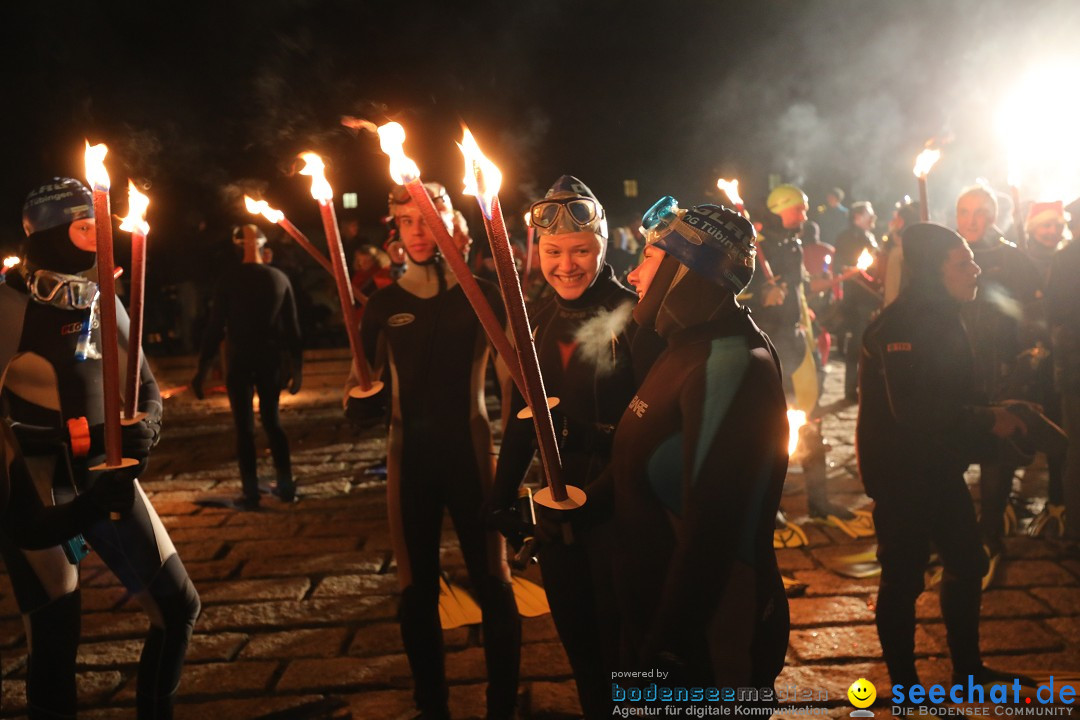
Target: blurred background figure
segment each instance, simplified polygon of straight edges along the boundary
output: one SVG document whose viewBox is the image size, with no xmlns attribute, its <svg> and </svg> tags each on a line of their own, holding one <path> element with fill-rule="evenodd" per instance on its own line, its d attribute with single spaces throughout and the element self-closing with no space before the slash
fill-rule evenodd
<svg viewBox="0 0 1080 720">
<path fill-rule="evenodd" d="M 243 256 L 240 266 L 220 279 L 202 345 L 197 371 L 191 383 L 193 392 L 202 400 L 206 374 L 224 338 L 226 342 L 227 369 L 226 385 L 236 433 L 237 459 L 241 475 L 242 495 L 233 502 L 239 510 L 256 510 L 260 503 L 254 431 L 253 394 L 258 392 L 260 420 L 269 442 L 277 479 L 271 492 L 284 502 L 294 502 L 295 494 L 288 440 L 278 414 L 280 390 L 287 386 L 291 395 L 300 391 L 302 377 L 302 343 L 292 287 L 285 273 L 262 263 L 266 237 L 255 225 L 247 224 L 234 229 L 233 241 Z"/>
<path fill-rule="evenodd" d="M 820 229 L 821 241 L 828 244 L 834 244 L 836 239 L 848 226 L 849 210 L 842 204 L 845 197 L 844 191 L 839 188 L 833 188 L 826 195 L 825 205 L 819 207 L 815 219 Z"/>
</svg>

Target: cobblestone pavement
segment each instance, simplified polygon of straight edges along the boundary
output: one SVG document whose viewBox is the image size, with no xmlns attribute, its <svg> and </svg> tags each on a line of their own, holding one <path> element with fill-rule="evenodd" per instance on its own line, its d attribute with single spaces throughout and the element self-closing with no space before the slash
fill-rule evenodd
<svg viewBox="0 0 1080 720">
<path fill-rule="evenodd" d="M 340 389 L 347 362 L 343 352 L 313 352 L 305 369 L 305 390 L 294 398 L 283 394 L 283 421 L 290 436 L 301 502 L 290 507 L 268 499 L 260 513 L 204 508 L 193 502 L 207 495 L 235 497 L 239 488 L 227 402 L 220 392 L 200 404 L 186 391 L 166 399 L 166 429 L 143 484 L 164 521 L 200 593 L 204 609 L 194 636 L 181 686 L 178 719 L 351 717 L 376 720 L 395 717 L 411 708 L 410 677 L 395 621 L 397 588 L 384 507 L 384 483 L 364 470 L 383 456 L 383 438 L 375 430 L 359 437 L 340 416 Z M 810 547 L 779 551 L 782 568 L 810 585 L 805 596 L 791 600 L 792 630 L 787 666 L 777 685 L 781 693 L 827 693 L 830 716 L 847 715 L 846 689 L 857 677 L 867 677 L 887 696 L 888 686 L 873 621 L 877 581 L 845 579 L 825 569 L 829 559 L 870 548 L 873 542 L 855 542 L 832 528 L 806 524 Z M 1008 539 L 1008 560 L 994 587 L 984 595 L 982 637 L 989 664 L 1009 670 L 1080 669 L 1080 561 L 1064 559 L 1052 543 L 1018 536 Z M 135 668 L 146 618 L 93 553 L 83 563 L 83 640 L 78 659 L 81 718 L 103 719 L 133 717 Z M 522 705 L 525 718 L 575 718 L 578 707 L 568 666 L 549 616 L 524 621 Z M 477 630 L 463 628 L 445 633 L 452 708 L 455 718 L 483 718 L 484 664 Z M 20 716 L 25 700 L 25 634 L 6 578 L 0 584 L 0 642 L 3 664 L 2 717 Z M 852 444 L 855 407 L 839 407 L 824 419 L 835 497 L 852 506 L 868 505 L 857 478 Z M 920 599 L 917 646 L 924 683 L 948 682 L 949 668 L 936 593 L 930 590 Z M 191 358 L 155 362 L 160 384 L 165 391 L 184 385 L 194 369 Z M 1031 516 L 1045 495 L 1045 472 L 1032 471 L 1021 489 L 1020 516 Z M 443 562 L 451 577 L 465 585 L 465 571 L 449 521 L 444 525 Z M 794 521 L 805 522 L 805 497 L 797 468 L 790 476 L 783 504 Z M 843 370 L 834 364 L 827 385 L 827 399 L 839 396 Z M 272 473 L 264 450 L 262 470 Z M 539 583 L 535 567 L 527 575 Z"/>
</svg>

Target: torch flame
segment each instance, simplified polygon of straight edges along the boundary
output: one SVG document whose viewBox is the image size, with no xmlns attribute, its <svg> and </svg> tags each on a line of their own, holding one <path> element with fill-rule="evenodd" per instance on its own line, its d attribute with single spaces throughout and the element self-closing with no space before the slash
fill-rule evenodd
<svg viewBox="0 0 1080 720">
<path fill-rule="evenodd" d="M 532 225 L 531 216 L 531 212 L 527 211 L 524 215 L 524 220 L 526 227 L 531 227 Z"/>
<path fill-rule="evenodd" d="M 85 170 L 87 179 L 94 191 L 108 191 L 110 187 L 110 179 L 104 164 L 104 159 L 108 151 L 107 145 L 99 144 L 92 146 L 86 140 L 85 161 Z"/>
<path fill-rule="evenodd" d="M 333 198 L 333 190 L 325 176 L 325 165 L 320 156 L 312 152 L 307 152 L 300 155 L 306 164 L 298 173 L 312 177 L 311 193 L 313 198 L 321 203 L 329 203 Z"/>
<path fill-rule="evenodd" d="M 874 257 L 868 250 L 864 248 L 857 259 L 856 267 L 861 271 L 867 270 L 874 262 Z"/>
<path fill-rule="evenodd" d="M 389 122 L 377 128 L 381 149 L 390 159 L 390 175 L 397 184 L 403 185 L 416 180 L 420 177 L 420 171 L 416 163 L 405 154 L 403 148 L 405 137 L 405 130 L 398 122 Z"/>
<path fill-rule="evenodd" d="M 129 204 L 128 216 L 121 220 L 120 230 L 131 232 L 138 232 L 144 236 L 149 233 L 149 226 L 145 219 L 146 212 L 149 204 L 149 198 L 138 190 L 129 178 L 128 192 Z"/>
<path fill-rule="evenodd" d="M 717 187 L 726 194 L 729 199 L 738 206 L 742 206 L 744 204 L 738 190 L 739 181 L 737 179 L 729 180 L 721 178 L 717 180 Z"/>
<path fill-rule="evenodd" d="M 479 200 L 484 214 L 490 219 L 492 202 L 500 189 L 502 178 L 501 171 L 483 154 L 470 131 L 465 127 L 462 142 L 458 144 L 465 160 L 465 175 L 464 179 L 465 187 L 463 194 L 476 196 Z"/>
<path fill-rule="evenodd" d="M 246 208 L 250 213 L 257 215 L 262 215 L 264 218 L 273 223 L 279 223 L 284 217 L 284 213 L 269 206 L 265 200 L 256 201 L 249 196 L 245 195 L 244 200 Z"/>
<path fill-rule="evenodd" d="M 926 148 L 917 156 L 915 165 L 913 170 L 914 174 L 917 178 L 925 178 L 941 156 L 941 150 L 932 148 Z"/>
<path fill-rule="evenodd" d="M 17 265 L 21 262 L 20 258 L 16 256 L 9 256 L 4 258 L 3 263 L 4 270 L 8 270 Z"/>
<path fill-rule="evenodd" d="M 789 434 L 788 451 L 789 455 L 794 454 L 798 445 L 799 435 L 799 430 L 806 424 L 807 418 L 805 411 L 790 408 L 786 411 L 789 425 Z"/>
</svg>

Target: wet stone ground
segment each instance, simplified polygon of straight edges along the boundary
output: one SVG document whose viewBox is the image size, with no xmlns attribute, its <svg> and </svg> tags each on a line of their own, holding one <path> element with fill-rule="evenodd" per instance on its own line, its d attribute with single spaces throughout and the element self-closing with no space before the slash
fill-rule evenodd
<svg viewBox="0 0 1080 720">
<path fill-rule="evenodd" d="M 308 357 L 303 393 L 283 397 L 283 420 L 291 441 L 301 502 L 287 507 L 270 498 L 254 514 L 203 507 L 194 502 L 211 494 L 234 498 L 239 492 L 228 403 L 220 391 L 201 403 L 184 391 L 166 399 L 166 428 L 143 485 L 165 523 L 201 595 L 204 610 L 195 630 L 181 686 L 177 718 L 188 719 L 349 717 L 375 720 L 397 717 L 411 708 L 411 679 L 396 624 L 397 590 L 385 511 L 385 482 L 364 470 L 382 458 L 385 440 L 378 430 L 359 435 L 342 418 L 339 392 L 348 361 L 342 352 L 320 352 Z M 831 559 L 872 548 L 872 540 L 854 541 L 834 528 L 804 523 L 810 546 L 778 551 L 782 568 L 809 586 L 805 596 L 791 600 L 792 627 L 787 666 L 776 685 L 781 692 L 827 696 L 828 715 L 841 718 L 850 712 L 845 690 L 856 678 L 866 677 L 877 686 L 881 704 L 876 714 L 887 717 L 888 684 L 873 623 L 877 579 L 846 579 L 826 569 Z M 1080 561 L 1064 558 L 1057 545 L 1017 534 L 1007 540 L 1007 563 L 983 601 L 982 641 L 989 665 L 1015 671 L 1080 670 Z M 93 553 L 82 563 L 83 627 L 78 662 L 81 717 L 97 720 L 133 717 L 135 673 L 146 617 Z M 549 616 L 524 620 L 521 702 L 523 718 L 576 718 L 578 706 L 569 668 Z M 477 628 L 460 628 L 445 633 L 454 718 L 483 718 L 484 664 Z M 0 647 L 4 683 L 0 718 L 25 714 L 25 633 L 6 577 L 0 584 Z M 855 407 L 836 405 L 824 420 L 834 498 L 853 507 L 868 506 L 856 473 L 853 444 Z M 950 673 L 936 590 L 920 598 L 917 649 L 924 684 L 948 682 Z M 1040 509 L 1045 493 L 1045 470 L 1033 469 L 1018 485 L 1021 521 Z M 164 391 L 183 387 L 193 370 L 191 358 L 156 361 L 155 368 Z M 467 586 L 464 567 L 449 521 L 443 524 L 442 564 L 453 580 Z M 782 503 L 793 521 L 806 522 L 802 477 L 794 467 Z M 827 383 L 826 404 L 841 395 L 843 367 L 833 364 Z M 262 472 L 273 474 L 264 450 Z M 535 567 L 526 576 L 540 582 Z"/>
</svg>

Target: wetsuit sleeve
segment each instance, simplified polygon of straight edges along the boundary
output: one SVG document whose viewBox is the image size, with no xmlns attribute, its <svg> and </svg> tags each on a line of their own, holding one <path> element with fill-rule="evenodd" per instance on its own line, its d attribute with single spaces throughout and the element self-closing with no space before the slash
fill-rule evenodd
<svg viewBox="0 0 1080 720">
<path fill-rule="evenodd" d="M 143 352 L 140 359 L 138 406 L 137 411 L 146 413 L 148 422 L 159 424 L 163 413 L 163 406 L 159 388 L 155 378 L 150 368 L 146 354 Z M 123 303 L 117 301 L 116 306 L 118 334 L 118 341 L 125 355 L 122 361 L 122 373 L 126 373 L 126 355 L 130 350 L 130 318 Z"/>
<path fill-rule="evenodd" d="M 488 504 L 491 510 L 509 507 L 516 499 L 518 490 L 528 471 L 537 448 L 536 436 L 532 419 L 518 419 L 517 414 L 527 406 L 524 398 L 512 382 L 508 382 L 509 392 L 504 394 L 504 402 L 509 402 L 509 413 L 504 413 L 505 423 L 503 436 L 496 467 L 495 478 Z M 492 283 L 482 282 L 481 286 L 494 313 L 501 323 L 506 324 L 505 304 L 497 288 Z M 536 316 L 534 312 L 530 317 L 530 324 L 536 328 Z"/>
<path fill-rule="evenodd" d="M 229 314 L 229 288 L 223 276 L 214 292 L 214 300 L 210 310 L 210 317 L 206 322 L 206 328 L 203 332 L 202 350 L 199 354 L 199 369 L 203 370 L 212 362 L 219 346 L 225 338 L 225 324 Z"/>
<path fill-rule="evenodd" d="M 0 485 L 2 489 L 4 527 L 18 547 L 29 549 L 41 549 L 54 546 L 78 534 L 84 516 L 82 512 L 84 503 L 78 501 L 54 507 L 44 507 L 34 488 L 34 483 L 18 449 L 19 445 L 16 436 L 8 425 L 4 422 L 2 447 L 0 447 Z"/>
<path fill-rule="evenodd" d="M 285 288 L 281 308 L 280 325 L 286 349 L 295 361 L 300 361 L 302 357 L 302 340 L 293 288 L 290 282 L 285 278 Z"/>
<path fill-rule="evenodd" d="M 711 361 L 689 375 L 678 393 L 683 432 L 682 452 L 683 460 L 682 501 L 676 548 L 672 554 L 659 605 L 643 649 L 642 662 L 654 662 L 662 651 L 685 659 L 717 611 L 745 613 L 747 623 L 754 623 L 752 598 L 748 607 L 719 607 L 734 597 L 745 599 L 754 597 L 749 586 L 733 594 L 724 592 L 741 566 L 739 577 L 753 583 L 763 534 L 765 544 L 771 554 L 771 517 L 762 509 L 778 496 L 786 460 L 786 417 L 774 361 L 767 350 L 743 351 L 743 359 L 721 365 Z"/>
<path fill-rule="evenodd" d="M 199 361 L 199 371 L 203 372 L 213 359 L 217 352 L 219 347 L 225 336 L 226 321 L 228 314 L 228 286 L 224 277 L 216 288 L 209 318 L 204 332 Z"/>
<path fill-rule="evenodd" d="M 17 352 L 23 332 L 27 302 L 26 296 L 5 285 L 0 285 L 0 341 L 0 382 L 8 365 Z"/>
<path fill-rule="evenodd" d="M 139 400 L 138 405 L 138 411 L 146 413 L 149 421 L 160 422 L 163 414 L 163 404 L 160 389 L 144 354 L 141 360 Z"/>
<path fill-rule="evenodd" d="M 491 509 L 506 508 L 516 500 L 519 487 L 524 479 L 536 450 L 536 438 L 532 419 L 518 419 L 517 414 L 527 405 L 517 388 L 512 386 L 510 394 L 510 410 L 499 453 L 490 503 Z"/>
<path fill-rule="evenodd" d="M 372 380 L 379 380 L 383 373 L 383 356 L 385 352 L 385 339 L 383 331 L 385 324 L 384 296 L 376 292 L 369 302 L 361 322 L 360 335 L 362 350 L 369 366 Z M 343 405 L 349 401 L 349 390 L 360 385 L 360 380 L 354 364 L 350 362 L 350 372 L 345 384 L 343 398 Z"/>
<path fill-rule="evenodd" d="M 985 447 L 994 420 L 989 408 L 957 402 L 954 387 L 962 385 L 964 379 L 955 377 L 956 359 L 964 353 L 970 353 L 966 338 L 955 330 L 945 329 L 928 319 L 914 328 L 883 328 L 878 336 L 874 338 L 870 351 L 879 355 L 890 410 L 897 423 L 920 447 L 945 447 L 954 452 L 959 448 L 962 454 L 980 454 Z"/>
</svg>

